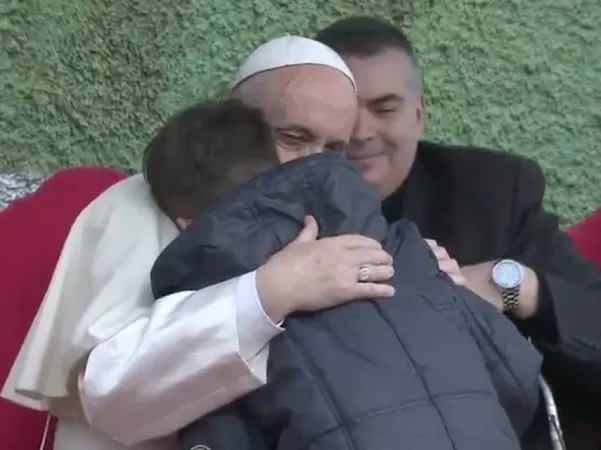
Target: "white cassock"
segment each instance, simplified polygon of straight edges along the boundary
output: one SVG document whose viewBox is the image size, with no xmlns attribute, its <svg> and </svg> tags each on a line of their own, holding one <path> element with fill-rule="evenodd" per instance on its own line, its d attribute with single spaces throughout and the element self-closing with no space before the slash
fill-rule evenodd
<svg viewBox="0 0 601 450">
<path fill-rule="evenodd" d="M 265 384 L 268 342 L 282 330 L 265 316 L 257 295 L 254 272 L 196 292 L 181 292 L 154 302 L 149 285 L 149 272 L 159 253 L 177 234 L 175 227 L 156 206 L 142 177 L 138 175 L 115 185 L 93 202 L 80 214 L 68 236 L 48 291 L 2 392 L 2 396 L 17 403 L 37 409 L 48 409 L 50 399 L 62 399 L 60 407 L 53 401 L 52 410 L 62 417 L 80 415 L 79 420 L 63 420 L 58 429 L 55 450 L 114 450 L 126 448 L 81 425 L 83 416 L 96 429 L 129 446 L 170 434 L 196 419 Z M 311 64 L 329 67 L 344 74 L 356 88 L 351 71 L 338 54 L 321 43 L 299 36 L 282 36 L 259 46 L 244 62 L 236 75 L 234 86 L 261 72 L 297 65 Z M 157 442 L 140 444 L 136 449 L 153 450 L 164 444 Z M 77 378 L 80 371 L 74 368 L 88 356 L 84 375 Z M 79 411 L 78 393 L 84 413 Z"/>
<path fill-rule="evenodd" d="M 64 245 L 49 288 L 3 389 L 1 396 L 19 404 L 41 410 L 53 409 L 60 418 L 54 450 L 169 449 L 170 444 L 155 439 L 172 433 L 186 424 L 264 384 L 269 340 L 281 331 L 263 312 L 257 297 L 254 272 L 196 292 L 181 292 L 154 302 L 149 283 L 150 268 L 163 248 L 177 236 L 177 229 L 155 204 L 141 174 L 115 184 L 88 206 L 77 218 Z M 97 431 L 93 432 L 85 425 L 86 420 Z M 86 357 L 85 372 L 80 376 Z"/>
</svg>

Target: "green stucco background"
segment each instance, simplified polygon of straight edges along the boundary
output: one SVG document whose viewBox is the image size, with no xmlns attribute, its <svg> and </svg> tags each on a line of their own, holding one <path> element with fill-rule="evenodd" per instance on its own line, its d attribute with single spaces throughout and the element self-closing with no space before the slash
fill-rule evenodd
<svg viewBox="0 0 601 450">
<path fill-rule="evenodd" d="M 548 179 L 548 206 L 561 216 L 564 223 L 575 220 L 601 202 L 601 0 L 277 0 L 112 0 L 0 0 L 0 168 L 23 168 L 40 172 L 82 162 L 135 166 L 147 138 L 166 115 L 224 84 L 243 55 L 261 40 L 288 32 L 308 33 L 340 16 L 361 13 L 389 18 L 405 28 L 415 44 L 424 71 L 428 109 L 428 136 L 437 140 L 488 145 L 528 155 L 540 161 Z"/>
</svg>

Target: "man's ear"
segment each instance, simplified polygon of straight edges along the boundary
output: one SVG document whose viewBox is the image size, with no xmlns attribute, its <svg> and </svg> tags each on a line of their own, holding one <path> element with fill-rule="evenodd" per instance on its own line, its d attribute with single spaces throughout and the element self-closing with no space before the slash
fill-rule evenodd
<svg viewBox="0 0 601 450">
<path fill-rule="evenodd" d="M 175 220 L 176 225 L 180 231 L 182 231 L 186 229 L 192 222 L 192 219 L 178 218 Z"/>
<path fill-rule="evenodd" d="M 425 107 L 426 109 L 425 97 L 422 95 L 420 95 L 420 105 L 417 109 L 417 119 L 420 129 L 422 135 L 424 133 L 425 123 Z"/>
</svg>

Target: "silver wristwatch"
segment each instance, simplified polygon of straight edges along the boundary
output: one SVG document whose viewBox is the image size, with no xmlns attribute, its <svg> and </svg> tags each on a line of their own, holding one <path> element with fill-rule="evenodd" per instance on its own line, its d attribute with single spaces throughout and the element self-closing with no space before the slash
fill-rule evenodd
<svg viewBox="0 0 601 450">
<path fill-rule="evenodd" d="M 519 305 L 519 298 L 520 290 L 524 277 L 524 270 L 521 264 L 511 259 L 504 259 L 495 263 L 492 270 L 491 279 L 492 284 L 499 290 L 503 301 L 503 310 L 506 312 L 513 312 Z"/>
</svg>

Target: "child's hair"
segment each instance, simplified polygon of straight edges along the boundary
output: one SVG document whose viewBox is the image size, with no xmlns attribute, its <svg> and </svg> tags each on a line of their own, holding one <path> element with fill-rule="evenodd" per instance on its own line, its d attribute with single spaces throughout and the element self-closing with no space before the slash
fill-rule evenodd
<svg viewBox="0 0 601 450">
<path fill-rule="evenodd" d="M 230 189 L 279 164 L 277 152 L 271 129 L 260 110 L 246 105 L 236 98 L 199 103 L 172 116 L 151 141 L 145 150 L 143 162 L 145 177 L 157 204 L 172 219 L 194 219 Z"/>
</svg>

